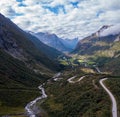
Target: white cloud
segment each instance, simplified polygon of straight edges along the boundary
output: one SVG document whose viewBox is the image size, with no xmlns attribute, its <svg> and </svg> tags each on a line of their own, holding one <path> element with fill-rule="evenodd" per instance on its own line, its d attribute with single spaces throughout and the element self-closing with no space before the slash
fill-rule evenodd
<svg viewBox="0 0 120 117">
<path fill-rule="evenodd" d="M 1 0 L 0 3 L 0 12 L 4 14 L 5 16 L 10 17 L 14 16 L 15 15 L 15 11 L 14 11 L 13 7 L 17 7 L 18 3 L 17 4 L 16 0 L 9 0 L 11 1 L 5 0 Z"/>
<path fill-rule="evenodd" d="M 20 3 L 15 0 L 0 0 L 0 12 L 6 16 L 10 18 L 18 25 L 23 29 L 37 32 L 41 31 L 42 33 L 43 31 L 51 33 L 55 33 L 59 36 L 65 38 L 72 38 L 77 37 L 82 38 L 89 35 L 97 30 L 103 25 L 107 25 L 114 24 L 112 25 L 118 24 L 120 20 L 120 15 L 119 17 L 120 12 L 119 7 L 120 9 L 120 4 L 119 0 L 111 0 L 113 1 L 105 0 L 24 0 L 24 1 Z M 76 4 L 76 6 L 71 3 L 72 2 Z M 58 6 L 62 5 L 62 7 Z"/>
<path fill-rule="evenodd" d="M 106 29 L 102 32 L 101 31 L 100 36 L 104 37 L 105 36 L 119 34 L 120 32 L 120 24 L 116 25 L 110 27 Z"/>
<path fill-rule="evenodd" d="M 108 0 L 99 0 L 99 2 L 104 9 L 112 10 L 111 9 L 113 10 L 120 9 L 120 1 L 118 0 L 110 0 L 112 1 Z"/>
</svg>

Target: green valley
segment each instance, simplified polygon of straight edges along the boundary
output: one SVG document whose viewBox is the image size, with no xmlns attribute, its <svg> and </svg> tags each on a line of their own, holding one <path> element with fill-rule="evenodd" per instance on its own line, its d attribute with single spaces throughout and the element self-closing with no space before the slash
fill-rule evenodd
<svg viewBox="0 0 120 117">
<path fill-rule="evenodd" d="M 120 24 L 114 22 L 113 25 L 103 25 L 103 21 L 108 17 L 107 14 L 104 20 L 102 18 L 101 14 L 106 15 L 103 11 L 108 8 L 103 9 L 104 5 L 98 9 L 96 14 L 94 11 L 102 1 L 99 3 L 96 1 L 90 10 L 89 7 L 91 2 L 86 1 L 72 0 L 64 2 L 64 0 L 60 1 L 53 0 L 47 1 L 15 0 L 9 1 L 8 4 L 5 0 L 0 2 L 0 9 L 4 5 L 6 9 L 0 10 L 5 16 L 0 13 L 0 117 L 120 117 L 120 94 L 119 96 L 120 89 Z M 113 2 L 111 2 L 109 7 L 116 10 L 118 5 L 112 6 Z M 91 13 L 94 20 L 87 16 L 86 17 L 87 12 Z M 86 3 L 87 8 L 84 12 L 83 10 Z M 102 24 L 103 26 L 98 30 L 96 29 Z M 112 10 L 108 14 L 112 17 Z M 116 19 L 112 18 L 109 23 Z M 85 17 L 87 21 L 81 19 Z M 23 13 L 27 11 L 27 15 Z M 70 12 L 71 16 L 66 12 Z M 83 16 L 79 17 L 80 13 Z M 106 2 L 104 6 L 107 6 Z M 100 18 L 100 21 L 96 18 Z M 96 32 L 91 32 L 96 30 Z"/>
</svg>

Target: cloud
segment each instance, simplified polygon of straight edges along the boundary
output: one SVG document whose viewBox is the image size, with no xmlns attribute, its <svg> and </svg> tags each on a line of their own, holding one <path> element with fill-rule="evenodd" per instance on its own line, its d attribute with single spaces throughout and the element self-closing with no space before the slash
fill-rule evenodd
<svg viewBox="0 0 120 117">
<path fill-rule="evenodd" d="M 18 3 L 14 0 L 9 1 L 7 0 L 3 0 L 1 1 L 0 2 L 0 12 L 6 16 L 9 17 L 13 17 L 16 13 L 14 9 L 13 8 L 13 7 L 17 7 Z"/>
<path fill-rule="evenodd" d="M 1 0 L 0 3 L 0 12 L 11 19 L 14 22 L 23 29 L 35 32 L 45 32 L 54 33 L 63 38 L 72 38 L 79 37 L 80 39 L 87 36 L 96 31 L 102 26 L 105 25 L 109 25 L 113 24 L 114 25 L 118 24 L 120 20 L 120 16 L 117 14 L 120 14 L 120 4 L 119 0 L 111 0 L 113 1 L 105 0 L 8 0 Z"/>
<path fill-rule="evenodd" d="M 102 32 L 101 31 L 100 36 L 104 37 L 105 36 L 119 34 L 120 32 L 120 24 L 116 25 L 110 27 L 106 29 Z"/>
</svg>

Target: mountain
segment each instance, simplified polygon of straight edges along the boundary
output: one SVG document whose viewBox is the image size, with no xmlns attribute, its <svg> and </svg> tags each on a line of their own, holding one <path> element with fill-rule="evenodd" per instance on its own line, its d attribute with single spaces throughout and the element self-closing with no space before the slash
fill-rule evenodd
<svg viewBox="0 0 120 117">
<path fill-rule="evenodd" d="M 44 71 L 44 67 L 46 70 L 46 68 L 50 70 L 56 70 L 58 66 L 52 60 L 47 57 L 50 56 L 57 56 L 62 54 L 59 52 L 57 53 L 57 50 L 54 49 L 49 47 L 44 44 L 40 42 L 39 41 L 41 48 L 36 47 L 36 45 L 30 40 L 35 39 L 37 40 L 37 38 L 36 38 L 30 34 L 25 32 L 22 30 L 16 25 L 7 18 L 6 18 L 2 15 L 0 15 L 0 48 L 9 54 L 13 57 L 18 59 L 26 63 L 28 65 L 26 66 L 33 67 L 35 69 L 43 69 Z M 56 53 L 59 55 L 54 55 L 54 50 Z M 50 52 L 48 51 L 49 49 L 50 51 Z M 46 49 L 46 54 L 45 52 Z M 53 55 L 50 55 L 51 54 Z"/>
<path fill-rule="evenodd" d="M 30 33 L 33 34 L 35 36 L 41 41 L 47 45 L 56 49 L 63 52 L 69 52 L 73 50 L 76 45 L 78 40 L 76 39 L 71 40 L 69 39 L 65 39 L 65 40 L 61 38 L 60 39 L 57 35 L 53 34 L 52 34 L 40 32 L 38 33 Z"/>
<path fill-rule="evenodd" d="M 49 78 L 48 75 L 50 76 L 50 74 L 56 65 L 50 60 L 40 51 L 36 48 L 34 44 L 29 40 L 25 32 L 23 31 L 16 25 L 7 18 L 0 14 L 0 116 L 2 116 L 8 114 L 15 114 L 18 112 L 20 112 L 27 103 L 35 98 L 35 97 L 39 95 L 36 92 L 36 87 L 41 83 L 45 81 Z M 47 74 L 42 74 L 45 73 Z"/>
<path fill-rule="evenodd" d="M 20 29 L 20 28 L 7 18 L 0 14 L 0 75 L 1 85 L 3 80 L 5 81 L 3 83 L 10 81 L 12 85 L 13 84 L 15 83 L 15 86 L 20 86 L 21 84 L 25 86 L 38 86 L 39 83 L 49 78 L 53 73 L 54 72 L 60 68 L 59 65 L 49 58 L 46 56 L 52 53 L 52 55 L 51 56 L 57 57 L 57 55 L 53 55 L 55 54 L 51 52 L 54 52 L 55 50 L 51 48 L 40 42 L 41 50 L 38 48 L 36 46 L 31 40 L 34 39 L 38 40 L 30 34 L 27 33 Z M 48 51 L 48 53 L 44 54 L 42 50 L 42 49 Z M 60 51 L 59 54 L 61 55 Z M 50 53 L 49 51 L 50 49 Z"/>
<path fill-rule="evenodd" d="M 54 34 L 45 33 L 39 32 L 40 33 L 36 33 L 35 36 L 41 41 L 47 45 L 55 48 L 60 51 L 66 51 L 69 49 L 67 48 L 66 48 L 64 44 L 61 42 L 60 38 L 56 37 L 58 36 Z"/>
<path fill-rule="evenodd" d="M 37 48 L 41 51 L 49 58 L 52 60 L 54 60 L 54 61 L 58 59 L 59 57 L 64 56 L 65 56 L 63 53 L 56 49 L 47 45 L 42 42 L 37 38 L 34 36 L 30 34 L 32 33 L 28 33 L 30 41 L 32 41 Z M 32 38 L 31 39 L 31 37 L 32 37 Z"/>
<path fill-rule="evenodd" d="M 4 77 L 4 82 L 6 79 L 6 82 L 10 80 L 12 82 L 19 82 L 16 84 L 23 84 L 26 86 L 37 86 L 40 82 L 45 80 L 49 78 L 53 73 L 60 69 L 59 64 L 54 60 L 58 57 L 62 55 L 62 53 L 46 45 L 41 42 L 35 37 L 30 34 L 25 32 L 21 29 L 15 24 L 7 18 L 1 14 L 0 15 L 0 80 L 2 81 Z M 39 47 L 35 44 L 32 40 L 36 41 L 39 45 Z"/>
<path fill-rule="evenodd" d="M 91 35 L 79 41 L 74 51 L 75 53 L 82 54 L 89 54 L 87 55 L 91 54 L 89 55 L 93 54 L 97 54 L 97 52 L 101 50 L 105 50 L 110 49 L 113 45 L 114 43 L 115 45 L 117 41 L 119 44 L 120 38 L 120 34 L 119 30 L 116 34 L 113 29 L 113 28 L 117 27 L 116 28 L 119 26 L 108 26 L 106 25 L 104 26 L 99 30 Z M 119 49 L 118 50 L 119 52 Z"/>
<path fill-rule="evenodd" d="M 85 56 L 91 60 L 96 62 L 100 65 L 98 66 L 105 66 L 103 67 L 110 71 L 115 73 L 115 69 L 116 71 L 119 65 L 120 67 L 119 59 L 118 59 L 120 55 L 120 25 L 116 25 L 116 26 L 111 25 L 109 26 L 106 25 L 104 26 L 99 30 L 91 35 L 79 41 L 74 51 L 72 52 L 77 54 L 80 55 Z M 114 70 L 111 71 L 110 68 L 107 67 L 108 63 L 109 65 L 110 66 L 115 65 L 114 68 L 115 66 Z"/>
<path fill-rule="evenodd" d="M 9 19 L 4 16 L 0 13 L 0 116 L 6 115 L 7 114 L 11 114 L 15 115 L 20 113 L 24 113 L 24 108 L 26 104 L 35 98 L 39 96 L 39 93 L 37 89 L 37 86 L 46 81 L 53 76 L 53 74 L 59 70 L 60 70 L 60 67 L 57 61 L 57 57 L 63 55 L 62 53 L 57 50 L 46 45 L 41 42 L 37 38 L 32 35 L 28 33 L 27 33 L 21 29 Z"/>
</svg>

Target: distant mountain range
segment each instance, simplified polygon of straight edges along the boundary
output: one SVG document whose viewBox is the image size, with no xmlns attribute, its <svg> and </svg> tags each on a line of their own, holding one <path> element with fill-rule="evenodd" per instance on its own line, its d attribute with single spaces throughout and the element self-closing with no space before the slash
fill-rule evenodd
<svg viewBox="0 0 120 117">
<path fill-rule="evenodd" d="M 92 60 L 97 62 L 100 66 L 104 66 L 104 68 L 105 68 L 111 72 L 116 73 L 116 74 L 119 73 L 120 65 L 120 34 L 120 25 L 115 25 L 117 26 L 110 25 L 112 26 L 105 25 L 96 32 L 85 38 L 79 41 L 73 53 L 77 53 L 75 54 L 86 56 Z M 112 67 L 107 67 L 110 66 Z"/>
<path fill-rule="evenodd" d="M 58 50 L 64 52 L 68 52 L 72 51 L 75 47 L 78 41 L 78 39 L 77 38 L 73 39 L 69 40 L 71 39 L 65 39 L 59 38 L 56 34 L 44 33 L 43 32 L 35 33 L 31 32 L 31 34 L 33 34 L 35 36 L 41 41 L 45 44 Z"/>
</svg>

